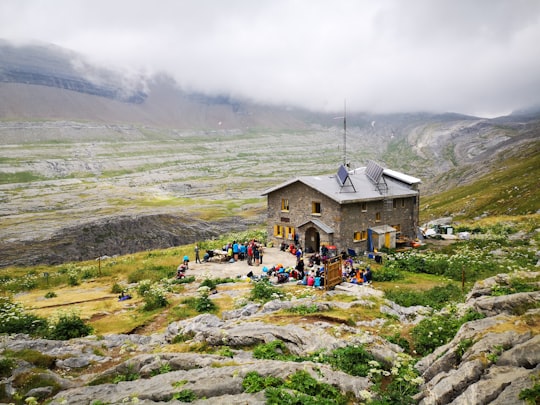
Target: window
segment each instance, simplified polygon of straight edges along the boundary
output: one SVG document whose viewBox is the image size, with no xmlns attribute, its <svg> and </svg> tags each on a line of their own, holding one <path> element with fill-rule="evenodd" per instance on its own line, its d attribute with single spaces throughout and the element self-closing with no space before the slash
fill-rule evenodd
<svg viewBox="0 0 540 405">
<path fill-rule="evenodd" d="M 361 202 L 361 211 L 363 212 L 367 212 L 367 202 Z"/>
<path fill-rule="evenodd" d="M 294 235 L 295 231 L 294 227 L 286 227 L 285 230 L 285 236 L 286 238 L 291 240 L 294 239 Z"/>
<path fill-rule="evenodd" d="M 315 215 L 321 215 L 321 206 L 320 202 L 312 202 L 312 214 Z"/>
<path fill-rule="evenodd" d="M 356 231 L 358 232 L 354 232 L 354 234 L 353 238 L 354 242 L 358 242 L 362 241 L 367 240 L 367 231 Z"/>
<path fill-rule="evenodd" d="M 282 199 L 281 202 L 281 211 L 289 211 L 289 200 L 287 199 Z"/>
<path fill-rule="evenodd" d="M 405 208 L 405 198 L 402 198 L 401 201 L 401 207 L 404 208 Z"/>
<path fill-rule="evenodd" d="M 381 220 L 381 214 L 380 212 L 376 212 L 375 219 L 376 222 L 380 222 Z"/>
<path fill-rule="evenodd" d="M 393 202 L 393 209 L 396 209 L 397 207 L 397 199 L 394 199 Z"/>
<path fill-rule="evenodd" d="M 283 238 L 284 236 L 284 227 L 280 225 L 274 225 L 274 236 Z"/>
</svg>

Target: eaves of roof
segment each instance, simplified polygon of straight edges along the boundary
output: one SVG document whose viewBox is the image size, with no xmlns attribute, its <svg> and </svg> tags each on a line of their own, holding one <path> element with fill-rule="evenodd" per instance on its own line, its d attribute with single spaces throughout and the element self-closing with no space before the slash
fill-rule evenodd
<svg viewBox="0 0 540 405">
<path fill-rule="evenodd" d="M 327 234 L 333 234 L 334 232 L 333 228 L 332 228 L 321 221 L 317 219 L 311 219 L 299 225 L 298 228 L 300 228 L 309 223 L 312 223 L 318 227 Z"/>
<path fill-rule="evenodd" d="M 311 176 L 305 176 L 292 179 L 265 191 L 262 195 L 267 195 L 278 190 L 286 187 L 296 182 L 300 182 L 341 204 L 347 204 L 365 201 L 410 197 L 418 195 L 418 191 L 410 188 L 402 182 L 398 181 L 393 177 L 387 176 L 382 176 L 388 189 L 384 192 L 380 192 L 375 184 L 369 180 L 365 173 L 362 172 L 358 173 L 351 173 L 349 176 L 352 185 L 347 181 L 343 188 L 338 182 L 335 175 Z"/>
</svg>

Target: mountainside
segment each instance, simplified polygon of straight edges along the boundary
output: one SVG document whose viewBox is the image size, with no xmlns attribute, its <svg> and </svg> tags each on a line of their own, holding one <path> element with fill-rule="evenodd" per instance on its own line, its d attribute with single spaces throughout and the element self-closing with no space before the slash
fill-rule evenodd
<svg viewBox="0 0 540 405">
<path fill-rule="evenodd" d="M 530 160 L 534 166 L 539 153 L 540 113 L 538 109 L 493 119 L 487 119 L 456 114 L 434 114 L 428 113 L 377 115 L 348 112 L 345 138 L 342 112 L 315 112 L 282 106 L 266 106 L 224 95 L 193 94 L 182 89 L 169 77 L 135 77 L 90 65 L 74 53 L 56 47 L 41 45 L 15 47 L 0 41 L 0 238 L 4 252 L 11 250 L 22 259 L 20 244 L 34 241 L 61 240 L 64 229 L 70 240 L 89 240 L 72 235 L 77 228 L 101 229 L 102 223 L 121 216 L 136 221 L 146 215 L 193 215 L 203 220 L 264 218 L 264 200 L 260 197 L 264 190 L 294 176 L 334 173 L 345 159 L 353 168 L 374 159 L 385 166 L 421 178 L 421 196 L 429 196 L 474 183 L 493 172 L 509 170 L 507 186 L 530 190 L 524 195 L 531 204 L 513 204 L 508 198 L 505 203 L 512 214 L 524 214 L 540 210 L 538 192 L 526 176 L 512 176 L 515 160 Z M 97 251 L 102 249 L 98 231 L 93 237 Z M 476 192 L 491 192 L 487 180 Z M 147 244 L 146 248 L 167 247 Z M 142 233 L 148 228 L 134 226 Z M 35 257 L 22 262 L 34 263 Z M 526 163 L 520 172 L 527 173 Z M 123 239 L 120 231 L 114 238 Z M 131 251 L 125 245 L 121 252 Z"/>
<path fill-rule="evenodd" d="M 92 121 L 114 123 L 128 123 L 180 129 L 222 129 L 255 127 L 305 128 L 303 113 L 296 117 L 285 108 L 260 106 L 238 101 L 222 95 L 206 95 L 182 91 L 172 79 L 164 75 L 152 77 L 132 77 L 125 73 L 113 71 L 90 65 L 75 53 L 54 46 L 38 45 L 15 47 L 4 41 L 0 42 L 0 119 L 18 120 L 23 119 L 52 119 Z"/>
</svg>

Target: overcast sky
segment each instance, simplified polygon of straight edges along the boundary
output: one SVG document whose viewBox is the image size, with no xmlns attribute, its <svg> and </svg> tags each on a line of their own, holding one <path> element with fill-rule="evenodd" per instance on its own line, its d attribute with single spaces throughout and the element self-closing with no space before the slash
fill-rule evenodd
<svg viewBox="0 0 540 405">
<path fill-rule="evenodd" d="M 482 116 L 503 115 L 513 110 L 540 103 L 540 0 L 108 0 L 0 0 L 0 37 L 9 40 L 37 39 L 74 50 L 100 63 L 146 73 L 167 72 L 185 89 L 249 98 L 255 101 L 277 103 L 325 111 L 342 109 L 345 99 L 349 110 L 372 112 L 450 111 Z"/>
</svg>

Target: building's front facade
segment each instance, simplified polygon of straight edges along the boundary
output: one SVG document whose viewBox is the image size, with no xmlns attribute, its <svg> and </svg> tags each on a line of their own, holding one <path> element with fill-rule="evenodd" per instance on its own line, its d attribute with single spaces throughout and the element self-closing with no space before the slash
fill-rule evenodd
<svg viewBox="0 0 540 405">
<path fill-rule="evenodd" d="M 415 239 L 418 226 L 419 208 L 419 179 L 381 167 L 371 162 L 368 167 L 342 172 L 335 175 L 301 177 L 290 180 L 265 192 L 268 203 L 267 211 L 268 239 L 277 245 L 292 242 L 296 239 L 306 252 L 318 252 L 323 245 L 334 245 L 339 252 L 352 249 L 357 253 L 371 250 L 380 246 L 374 246 L 375 234 L 383 233 L 382 239 L 388 248 L 394 240 Z M 393 230 L 391 239 L 386 230 Z"/>
</svg>

